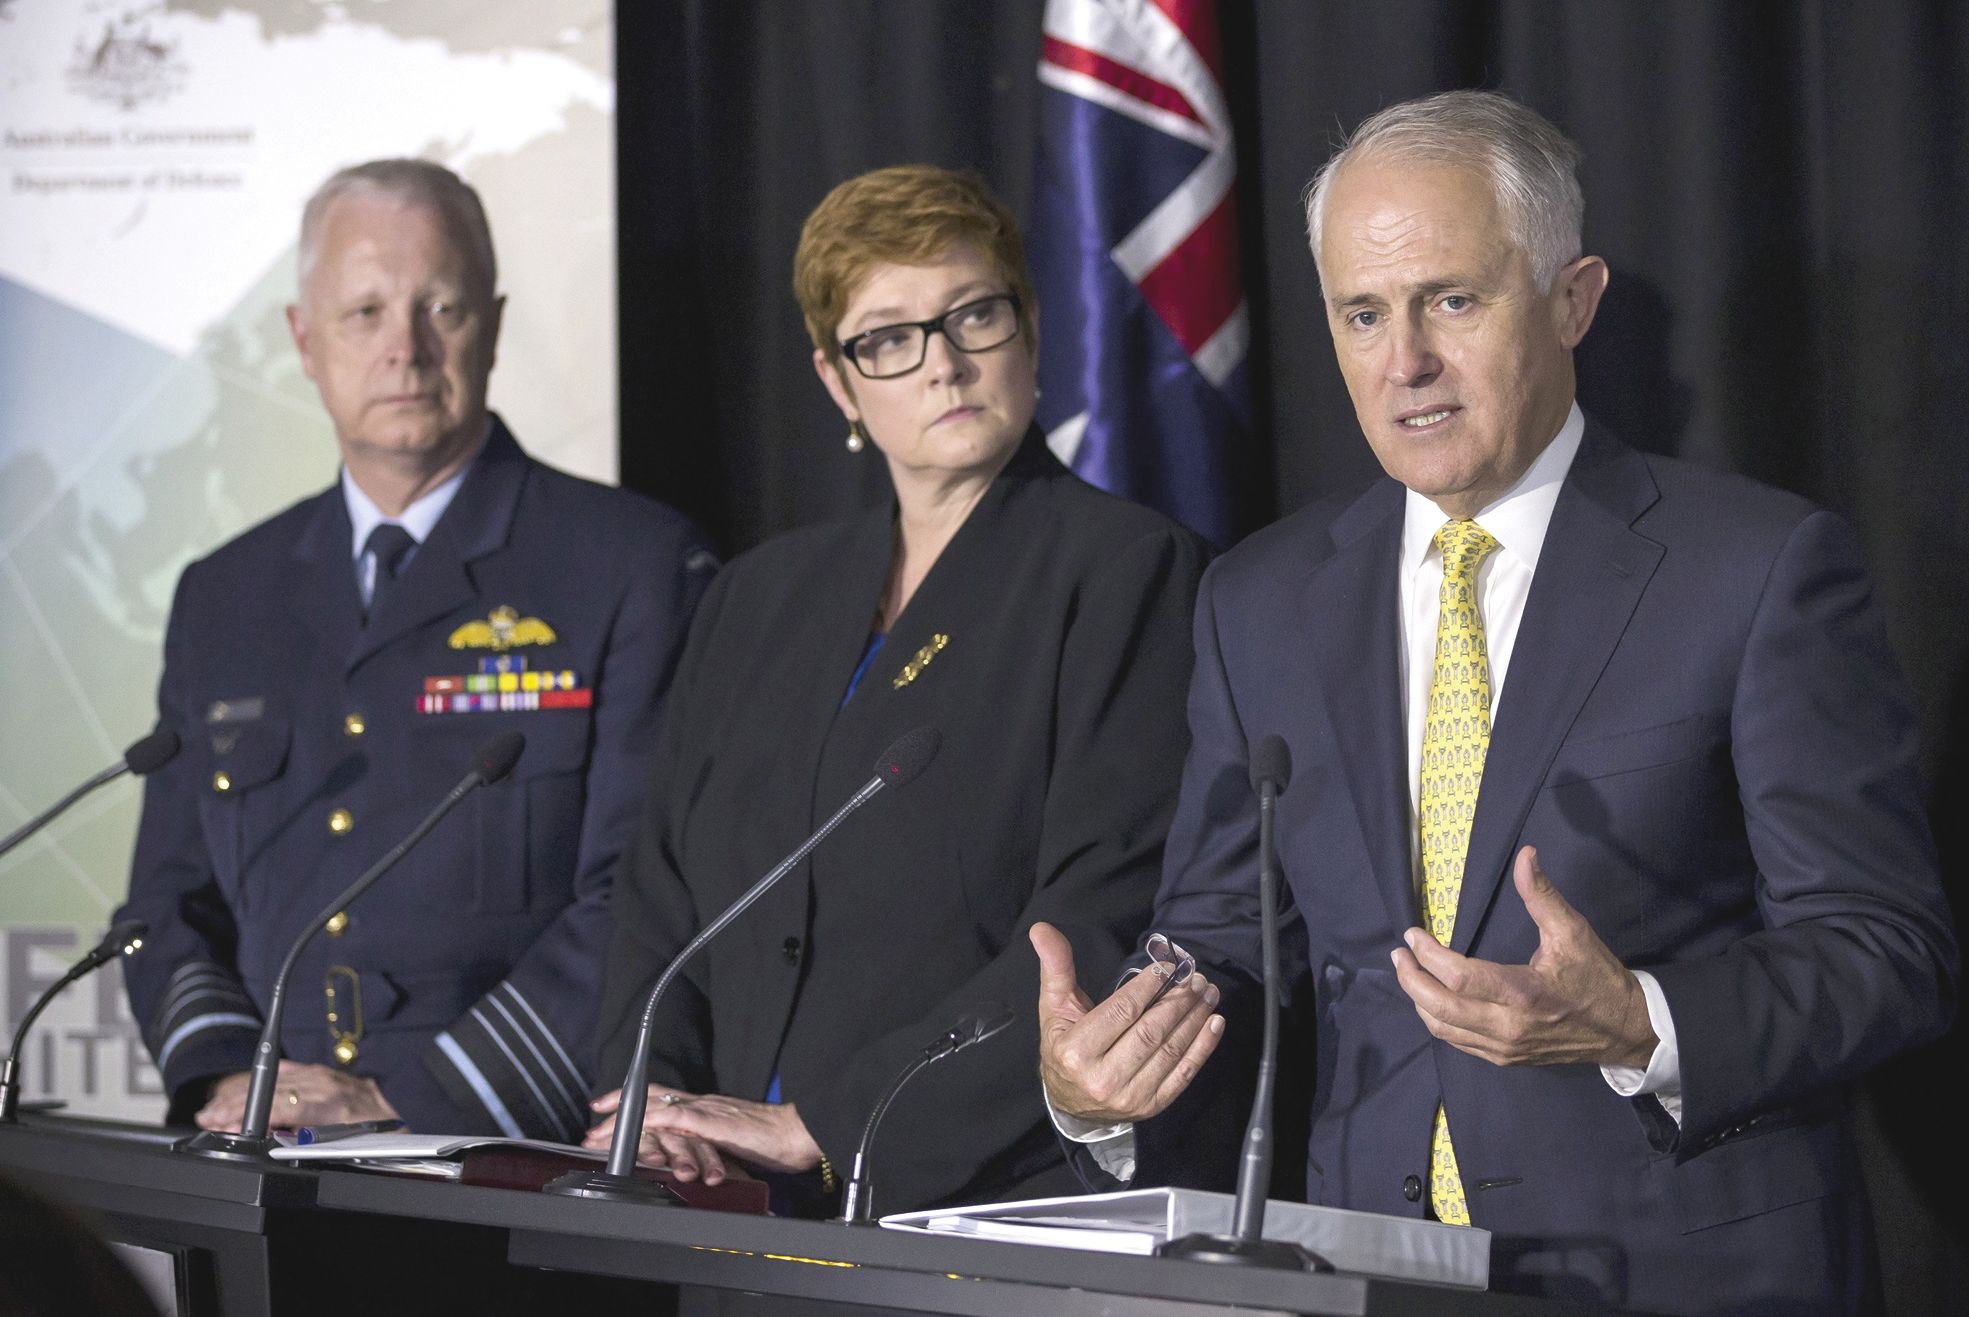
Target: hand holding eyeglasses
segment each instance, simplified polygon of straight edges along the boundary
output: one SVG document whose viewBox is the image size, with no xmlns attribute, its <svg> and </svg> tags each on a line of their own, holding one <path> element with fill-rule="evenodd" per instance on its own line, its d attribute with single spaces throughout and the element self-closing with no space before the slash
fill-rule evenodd
<svg viewBox="0 0 1969 1317">
<path fill-rule="evenodd" d="M 1163 999 L 1172 988 L 1184 986 L 1196 972 L 1195 958 L 1161 932 L 1154 932 L 1146 939 L 1145 950 L 1151 961 L 1145 972 L 1158 977 L 1162 982 L 1145 1008 L 1145 1012 Z"/>
<path fill-rule="evenodd" d="M 1213 1012 L 1220 994 L 1196 968 L 1196 960 L 1160 933 L 1151 935 L 1147 948 L 1151 964 L 1096 1005 L 1081 991 L 1075 978 L 1071 945 L 1060 931 L 1043 922 L 1034 924 L 1030 936 L 1040 961 L 1040 1074 L 1054 1110 L 1100 1124 L 1140 1121 L 1161 1113 L 1193 1080 L 1221 1037 L 1224 1020 Z"/>
</svg>

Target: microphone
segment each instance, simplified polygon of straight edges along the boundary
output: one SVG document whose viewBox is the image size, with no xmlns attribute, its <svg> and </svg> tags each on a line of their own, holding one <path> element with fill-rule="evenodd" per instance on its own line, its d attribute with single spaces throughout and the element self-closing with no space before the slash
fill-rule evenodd
<svg viewBox="0 0 1969 1317">
<path fill-rule="evenodd" d="M 864 1128 L 845 1193 L 843 1213 L 839 1220 L 852 1225 L 873 1225 L 872 1189 L 869 1183 L 868 1154 L 876 1128 L 902 1087 L 921 1070 L 1000 1032 L 1014 1021 L 1014 1011 L 1000 1003 L 990 1001 L 965 1012 L 951 1028 L 931 1043 L 900 1072 L 873 1109 Z"/>
<path fill-rule="evenodd" d="M 469 772 L 409 834 L 381 857 L 305 926 L 291 947 L 275 979 L 264 1024 L 251 1067 L 245 1117 L 240 1132 L 205 1131 L 176 1145 L 180 1149 L 205 1155 L 235 1158 L 263 1158 L 277 1144 L 269 1132 L 279 1057 L 279 1043 L 287 982 L 303 950 L 336 914 L 348 907 L 431 831 L 454 807 L 475 789 L 498 782 L 510 774 L 526 746 L 523 734 L 509 731 L 490 740 L 476 750 Z"/>
<path fill-rule="evenodd" d="M 1277 863 L 1275 832 L 1276 802 L 1291 778 L 1289 747 L 1278 734 L 1268 734 L 1251 750 L 1250 780 L 1260 805 L 1259 885 L 1264 1003 L 1263 1040 L 1256 1089 L 1242 1152 L 1230 1235 L 1194 1233 L 1161 1244 L 1156 1254 L 1188 1260 L 1290 1270 L 1332 1272 L 1334 1267 L 1325 1258 L 1295 1242 L 1263 1239 L 1263 1218 L 1272 1165 L 1272 1108 L 1278 1049 L 1278 1008 L 1281 995 L 1276 899 Z"/>
<path fill-rule="evenodd" d="M 886 787 L 904 786 L 926 769 L 940 748 L 940 734 L 930 727 L 920 727 L 903 735 L 878 757 L 871 778 L 811 836 L 693 937 L 661 973 L 646 999 L 630 1065 L 621 1086 L 615 1127 L 605 1172 L 570 1171 L 545 1185 L 543 1191 L 559 1195 L 627 1202 L 680 1202 L 662 1183 L 634 1178 L 634 1172 L 646 1102 L 654 1023 L 659 999 L 685 963 L 785 876 L 849 816 Z"/>
<path fill-rule="evenodd" d="M 161 725 L 150 733 L 129 746 L 120 760 L 99 772 L 71 791 L 52 806 L 10 833 L 0 843 L 0 857 L 5 855 L 90 793 L 127 772 L 146 777 L 174 758 L 181 748 L 177 733 Z"/>
<path fill-rule="evenodd" d="M 101 941 L 37 999 L 24 1016 L 13 1038 L 9 1054 L 0 1069 L 0 1125 L 19 1123 L 17 1112 L 20 1088 L 17 1074 L 18 1063 L 28 1031 L 47 1005 L 67 987 L 121 954 L 129 954 L 141 947 L 147 927 L 143 920 L 123 920 L 109 929 Z M 172 736 L 172 752 L 176 747 L 176 737 Z"/>
</svg>

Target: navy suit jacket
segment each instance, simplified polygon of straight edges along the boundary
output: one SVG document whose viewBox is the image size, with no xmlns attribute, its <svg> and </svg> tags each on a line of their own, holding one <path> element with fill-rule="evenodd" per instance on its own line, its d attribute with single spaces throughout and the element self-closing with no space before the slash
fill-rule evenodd
<svg viewBox="0 0 1969 1317">
<path fill-rule="evenodd" d="M 1355 501 L 1313 507 L 1253 537 L 1210 569 L 1198 598 L 1192 741 L 1154 923 L 1232 979 L 1259 975 L 1255 890 L 1257 811 L 1247 777 L 1249 748 L 1272 731 L 1287 739 L 1295 767 L 1277 816 L 1281 869 L 1289 896 L 1284 969 L 1314 992 L 1316 1067 L 1307 1174 L 1311 1202 L 1420 1217 L 1433 1111 L 1445 1103 L 1474 1224 L 1494 1232 L 1493 1285 L 1656 1310 L 1698 1310 L 1783 1300 L 1835 1307 L 1865 1303 L 1872 1280 L 1869 1233 L 1843 1105 L 1850 1084 L 1896 1051 L 1941 1031 L 1952 1012 L 1957 957 L 1921 805 L 1915 729 L 1851 534 L 1838 520 L 1785 493 L 1627 448 L 1591 423 L 1554 510 L 1495 719 L 1451 945 L 1492 962 L 1525 963 L 1539 937 L 1508 875 L 1517 848 L 1536 844 L 1546 873 L 1624 963 L 1657 976 L 1678 1028 L 1684 1101 L 1680 1129 L 1654 1098 L 1620 1098 L 1593 1065 L 1501 1068 L 1433 1040 L 1395 979 L 1389 953 L 1418 918 L 1399 673 L 1398 564 L 1404 490 L 1385 479 Z"/>
<path fill-rule="evenodd" d="M 125 967 L 133 1010 L 181 1120 L 194 1112 L 212 1077 L 246 1069 L 278 966 L 304 924 L 416 824 L 469 769 L 475 746 L 510 728 L 528 741 L 512 779 L 474 794 L 310 946 L 290 982 L 281 1046 L 289 1059 L 331 1063 L 326 978 L 338 965 L 338 1028 L 362 1021 L 352 1072 L 372 1077 L 413 1129 L 572 1138 L 586 1127 L 594 1010 L 606 942 L 611 868 L 633 825 L 661 701 L 695 603 L 716 566 L 685 517 L 639 496 L 576 479 L 531 460 L 498 422 L 465 481 L 374 617 L 363 623 L 344 494 L 335 486 L 253 528 L 184 571 L 171 609 L 159 717 L 184 740 L 180 757 L 148 780 L 127 905 L 117 915 L 149 921 L 147 947 Z M 453 633 L 503 607 L 547 624 L 553 640 L 503 650 L 535 672 L 573 672 L 589 704 L 506 712 L 430 713 L 421 709 L 427 678 L 478 674 L 486 628 L 459 647 Z"/>
</svg>

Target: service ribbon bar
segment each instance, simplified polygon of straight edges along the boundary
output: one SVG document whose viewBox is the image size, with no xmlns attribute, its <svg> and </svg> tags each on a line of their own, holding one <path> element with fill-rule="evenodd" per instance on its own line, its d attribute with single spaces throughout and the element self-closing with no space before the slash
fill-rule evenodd
<svg viewBox="0 0 1969 1317">
<path fill-rule="evenodd" d="M 427 693 L 417 698 L 417 711 L 421 714 L 442 714 L 534 711 L 561 708 L 586 708 L 591 706 L 593 691 L 585 688 L 451 693 Z"/>
<path fill-rule="evenodd" d="M 484 673 L 464 675 L 431 676 L 424 679 L 424 695 L 537 693 L 575 691 L 580 685 L 577 673 L 572 670 L 556 671 L 539 671 Z"/>
</svg>

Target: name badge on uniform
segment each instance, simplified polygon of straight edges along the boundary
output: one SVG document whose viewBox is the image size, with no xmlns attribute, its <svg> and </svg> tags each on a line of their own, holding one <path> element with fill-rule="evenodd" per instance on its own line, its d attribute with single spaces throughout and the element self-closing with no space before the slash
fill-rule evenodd
<svg viewBox="0 0 1969 1317">
<path fill-rule="evenodd" d="M 264 715 L 266 700 L 262 695 L 215 700 L 208 708 L 207 718 L 213 752 L 217 754 L 228 754 L 237 746 L 243 729 L 241 725 L 256 722 Z"/>
<path fill-rule="evenodd" d="M 214 701 L 208 709 L 207 722 L 214 725 L 257 720 L 263 716 L 266 702 L 264 696 L 249 696 Z"/>
</svg>

